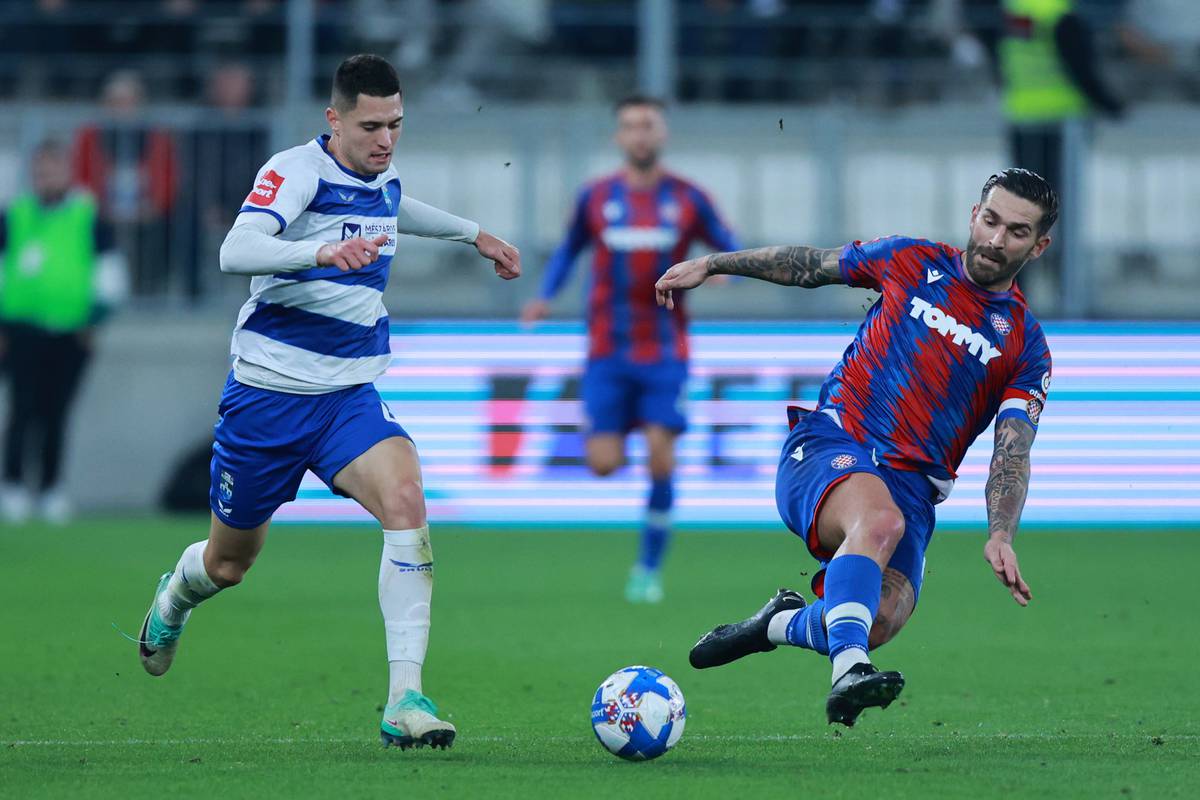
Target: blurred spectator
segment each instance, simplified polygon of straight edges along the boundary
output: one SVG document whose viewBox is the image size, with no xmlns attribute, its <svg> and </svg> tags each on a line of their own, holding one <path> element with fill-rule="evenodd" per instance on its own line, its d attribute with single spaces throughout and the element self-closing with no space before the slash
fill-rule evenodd
<svg viewBox="0 0 1200 800">
<path fill-rule="evenodd" d="M 23 522 L 36 508 L 45 519 L 60 524 L 70 517 L 70 503 L 60 483 L 62 452 L 68 411 L 92 348 L 92 326 L 98 321 L 105 305 L 121 298 L 123 265 L 115 252 L 112 234 L 99 218 L 93 198 L 85 192 L 72 191 L 70 155 L 66 145 L 46 141 L 35 150 L 32 167 L 32 190 L 16 197 L 0 220 L 0 346 L 5 353 L 10 380 L 10 414 L 5 441 L 3 485 L 0 489 L 0 513 L 7 522 Z M 35 494 L 28 489 L 30 461 L 39 466 Z"/>
<path fill-rule="evenodd" d="M 1101 77 L 1090 27 L 1074 8 L 1074 0 L 1004 0 L 1006 29 L 999 48 L 1004 110 L 1009 126 L 1012 166 L 1027 168 L 1045 177 L 1059 193 L 1063 203 L 1078 201 L 1064 195 L 1062 153 L 1064 123 L 1084 119 L 1099 111 L 1116 118 L 1123 113 L 1123 105 L 1111 92 Z M 1059 249 L 1052 244 L 1043 259 L 1044 266 L 1021 287 L 1041 314 L 1058 310 L 1061 301 L 1062 269 Z M 1062 239 L 1064 223 L 1059 220 L 1056 238 Z"/>
<path fill-rule="evenodd" d="M 253 74 L 245 64 L 232 62 L 219 66 L 208 76 L 205 99 L 212 112 L 206 116 L 191 138 L 191 174 L 195 178 L 188 182 L 196 204 L 196 245 L 187 255 L 186 291 L 194 300 L 204 292 L 205 275 L 215 275 L 216 253 L 239 210 L 259 167 L 268 158 L 267 145 L 268 134 L 261 122 L 248 113 L 255 103 Z"/>
<path fill-rule="evenodd" d="M 509 83 L 501 65 L 509 65 L 532 48 L 545 44 L 550 35 L 549 0 L 464 0 L 459 17 L 464 22 L 452 51 L 439 71 L 438 81 L 429 91 L 429 98 L 452 108 L 465 108 L 481 100 L 481 84 L 490 81 L 503 85 Z"/>
<path fill-rule="evenodd" d="M 1137 96 L 1143 99 L 1164 93 L 1181 94 L 1193 102 L 1200 102 L 1200 5 L 1194 0 L 1130 0 L 1122 24 L 1118 26 L 1118 33 L 1123 45 L 1142 64 L 1135 79 Z"/>
<path fill-rule="evenodd" d="M 679 5 L 682 18 L 680 52 L 687 59 L 681 72 L 680 96 L 684 99 L 722 99 L 733 102 L 760 101 L 780 96 L 784 90 L 777 64 L 782 48 L 781 38 L 783 34 L 776 21 L 785 11 L 784 0 L 681 0 Z"/>
<path fill-rule="evenodd" d="M 390 59 L 402 76 L 427 67 L 432 56 L 435 38 L 439 27 L 437 0 L 352 0 L 353 16 L 356 32 L 366 51 L 391 52 Z"/>
<path fill-rule="evenodd" d="M 141 77 L 134 71 L 120 71 L 109 77 L 103 90 L 102 103 L 106 118 L 103 123 L 85 127 L 77 134 L 74 151 L 74 169 L 77 182 L 89 189 L 97 198 L 102 218 L 114 225 L 119 245 L 132 263 L 134 289 L 137 294 L 160 292 L 166 286 L 170 270 L 171 244 L 168 219 L 176 200 L 179 167 L 171 133 L 159 128 L 147 127 L 138 116 L 145 100 Z"/>
</svg>

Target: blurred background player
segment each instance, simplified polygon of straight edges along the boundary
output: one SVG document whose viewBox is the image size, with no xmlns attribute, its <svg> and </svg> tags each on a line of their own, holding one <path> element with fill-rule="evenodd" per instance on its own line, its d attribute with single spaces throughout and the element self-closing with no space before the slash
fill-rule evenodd
<svg viewBox="0 0 1200 800">
<path fill-rule="evenodd" d="M 812 584 L 819 599 L 807 607 L 799 593 L 783 588 L 752 618 L 707 632 L 690 651 L 694 668 L 714 667 L 785 643 L 827 654 L 833 663 L 832 688 L 826 706 L 828 720 L 851 726 L 864 708 L 891 704 L 905 684 L 900 672 L 878 672 L 867 653 L 893 638 L 909 619 L 921 591 L 926 549 L 934 529 L 934 506 L 948 497 L 967 447 L 996 419 L 994 450 L 985 491 L 989 534 L 983 553 L 996 575 L 1022 607 L 1032 599 L 1012 546 L 1026 497 L 1030 473 L 1029 453 L 1050 385 L 1051 361 L 1045 338 L 1014 280 L 1022 268 L 1046 249 L 1058 211 L 1058 198 L 1046 180 L 1024 169 L 1009 169 L 989 177 L 971 214 L 966 250 L 930 241 L 891 237 L 834 249 L 776 247 L 710 256 L 676 265 L 656 284 L 661 303 L 672 305 L 672 290 L 696 287 L 712 274 L 742 275 L 807 288 L 841 283 L 882 292 L 839 362 L 822 386 L 817 410 L 806 414 L 789 408 L 793 428 L 783 447 L 776 479 L 776 501 L 782 519 L 822 564 Z"/>
<path fill-rule="evenodd" d="M 654 283 L 674 263 L 685 257 L 693 242 L 700 240 L 719 251 L 738 250 L 738 242 L 706 194 L 694 184 L 665 170 L 659 159 L 668 134 L 662 101 L 637 94 L 618 102 L 616 141 L 626 160 L 622 171 L 587 185 L 578 197 L 566 237 L 547 263 L 539 298 L 526 305 L 521 318 L 527 324 L 547 317 L 551 301 L 564 285 L 581 250 L 594 246 L 587 315 L 589 348 L 581 389 L 585 415 L 586 462 L 595 475 L 608 476 L 626 463 L 626 434 L 640 426 L 645 437 L 651 485 L 638 558 L 630 574 L 624 595 L 631 602 L 660 602 L 663 596 L 660 569 L 669 537 L 675 462 L 675 438 L 687 428 L 684 412 L 688 356 L 687 319 L 682 303 L 670 311 L 655 304 Z"/>
<path fill-rule="evenodd" d="M 85 191 L 73 189 L 70 154 L 64 143 L 47 139 L 32 154 L 32 189 L 16 197 L 0 217 L 0 353 L 6 359 L 10 380 L 10 414 L 5 435 L 3 486 L 0 490 L 0 511 L 7 522 L 23 522 L 35 511 L 50 523 L 63 524 L 71 518 L 71 503 L 60 479 L 68 414 L 93 348 L 93 327 L 123 292 L 123 261 L 116 252 L 111 229 L 100 220 L 93 197 Z M 29 484 L 32 464 L 39 468 L 32 493 Z"/>
<path fill-rule="evenodd" d="M 234 366 L 221 397 L 211 464 L 210 538 L 187 547 L 174 570 L 162 575 L 138 639 L 140 659 L 150 675 L 163 675 L 171 665 L 190 610 L 217 592 L 240 583 L 263 546 L 271 518 L 279 506 L 294 499 L 305 471 L 310 469 L 336 493 L 353 498 L 383 525 L 384 544 L 378 582 L 390 670 L 389 694 L 380 730 L 385 744 L 450 747 L 456 728 L 436 717 L 437 709 L 422 692 L 421 672 L 428 641 L 433 565 L 417 449 L 372 385 L 390 362 L 389 316 L 382 300 L 399 233 L 472 243 L 506 280 L 520 275 L 519 252 L 472 223 L 404 196 L 392 159 L 404 115 L 400 85 L 393 67 L 378 56 L 358 55 L 343 61 L 336 71 L 330 107 L 325 112 L 332 132 L 276 155 L 261 169 L 221 249 L 222 272 L 254 276 L 233 335 Z"/>
</svg>

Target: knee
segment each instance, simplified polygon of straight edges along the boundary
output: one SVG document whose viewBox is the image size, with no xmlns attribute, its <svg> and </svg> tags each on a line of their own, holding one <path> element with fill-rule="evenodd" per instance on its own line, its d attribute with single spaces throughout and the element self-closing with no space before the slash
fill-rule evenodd
<svg viewBox="0 0 1200 800">
<path fill-rule="evenodd" d="M 623 460 L 619 454 L 590 454 L 588 457 L 588 465 L 591 471 L 598 476 L 603 477 L 610 475 L 615 472 L 623 466 Z"/>
<path fill-rule="evenodd" d="M 219 556 L 206 558 L 205 569 L 209 578 L 217 587 L 224 589 L 232 587 L 241 583 L 254 562 L 255 556 Z"/>
<path fill-rule="evenodd" d="M 421 527 L 425 524 L 425 510 L 423 488 L 419 481 L 409 479 L 398 479 L 384 489 L 380 499 L 381 517 L 380 521 L 385 529 L 403 530 Z"/>
<path fill-rule="evenodd" d="M 897 509 L 879 509 L 871 512 L 864 517 L 856 527 L 855 536 L 864 547 L 885 557 L 894 552 L 905 531 L 905 519 Z"/>
</svg>

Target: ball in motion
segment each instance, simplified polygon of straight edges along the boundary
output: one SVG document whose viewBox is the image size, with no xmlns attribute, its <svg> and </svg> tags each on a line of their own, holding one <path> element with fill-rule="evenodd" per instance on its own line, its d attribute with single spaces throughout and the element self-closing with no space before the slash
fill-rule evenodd
<svg viewBox="0 0 1200 800">
<path fill-rule="evenodd" d="M 592 703 L 591 718 L 594 731 L 601 744 L 612 753 L 627 760 L 649 760 L 659 757 L 676 744 L 682 735 L 686 719 L 686 709 L 683 695 L 676 683 L 659 670 L 644 666 L 630 666 L 616 672 L 607 678 L 596 691 Z"/>
</svg>

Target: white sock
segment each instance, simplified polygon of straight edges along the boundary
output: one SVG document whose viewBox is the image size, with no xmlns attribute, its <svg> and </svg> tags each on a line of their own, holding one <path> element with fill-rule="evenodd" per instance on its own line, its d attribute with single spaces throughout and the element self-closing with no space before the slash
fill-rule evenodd
<svg viewBox="0 0 1200 800">
<path fill-rule="evenodd" d="M 167 588 L 159 597 L 158 610 L 165 623 L 172 626 L 178 625 L 185 621 L 191 609 L 221 590 L 210 579 L 204 567 L 204 557 L 207 541 L 201 541 L 192 544 L 185 549 L 168 583 Z"/>
<path fill-rule="evenodd" d="M 787 637 L 787 629 L 794 616 L 804 609 L 789 609 L 778 613 L 771 617 L 768 626 L 768 640 L 774 644 L 789 644 Z"/>
<path fill-rule="evenodd" d="M 850 646 L 838 653 L 832 660 L 832 683 L 836 684 L 850 668 L 859 663 L 872 663 L 866 651 L 856 646 Z"/>
<path fill-rule="evenodd" d="M 409 688 L 421 693 L 421 669 L 427 649 L 430 624 L 430 606 L 433 582 L 433 561 L 427 525 L 417 529 L 398 531 L 384 530 L 384 542 L 378 584 L 380 606 L 384 620 L 390 679 L 388 705 L 397 702 Z"/>
</svg>

